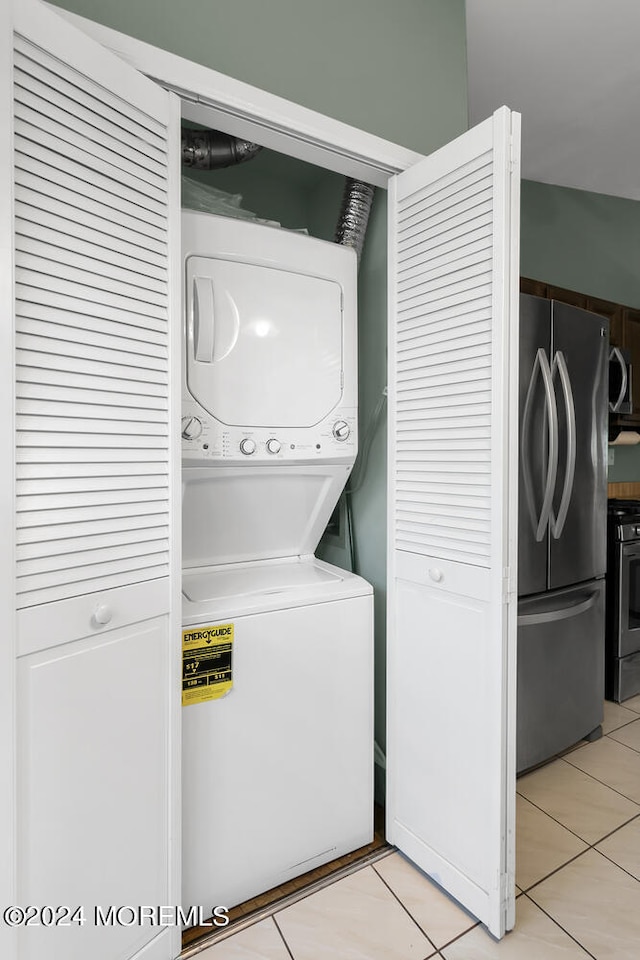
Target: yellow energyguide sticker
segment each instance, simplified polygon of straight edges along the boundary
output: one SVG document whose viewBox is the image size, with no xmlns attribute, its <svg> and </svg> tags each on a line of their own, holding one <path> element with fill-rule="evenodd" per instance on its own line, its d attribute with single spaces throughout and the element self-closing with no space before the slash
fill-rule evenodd
<svg viewBox="0 0 640 960">
<path fill-rule="evenodd" d="M 233 623 L 192 627 L 182 631 L 183 670 L 182 683 L 182 705 L 184 706 L 220 698 L 229 693 L 233 686 L 232 667 L 232 653 L 234 634 L 234 627 Z"/>
</svg>

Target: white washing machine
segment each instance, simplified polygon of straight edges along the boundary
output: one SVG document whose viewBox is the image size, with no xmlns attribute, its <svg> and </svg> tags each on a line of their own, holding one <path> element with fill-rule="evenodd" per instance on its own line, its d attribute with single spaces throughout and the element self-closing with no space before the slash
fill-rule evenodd
<svg viewBox="0 0 640 960">
<path fill-rule="evenodd" d="M 373 601 L 371 586 L 360 578 L 315 559 L 314 551 L 352 468 L 357 448 L 356 309 L 356 260 L 353 250 L 249 222 L 184 212 L 183 219 L 185 322 L 183 417 L 183 905 L 232 906 L 369 842 L 373 835 Z"/>
<path fill-rule="evenodd" d="M 269 561 L 189 574 L 184 579 L 184 625 L 198 631 L 204 625 L 233 626 L 232 689 L 221 698 L 183 708 L 184 825 L 183 830 L 183 904 L 233 906 L 368 843 L 373 836 L 372 619 L 371 587 L 359 578 L 313 559 L 304 561 Z"/>
</svg>

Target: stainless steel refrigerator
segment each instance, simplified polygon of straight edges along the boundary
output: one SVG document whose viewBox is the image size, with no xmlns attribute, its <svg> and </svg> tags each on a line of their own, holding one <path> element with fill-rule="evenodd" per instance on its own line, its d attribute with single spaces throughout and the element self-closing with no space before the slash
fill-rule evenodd
<svg viewBox="0 0 640 960">
<path fill-rule="evenodd" d="M 520 426 L 517 735 L 517 772 L 541 763 L 585 737 L 594 739 L 601 735 L 604 691 L 604 666 L 607 479 L 606 474 L 608 400 L 608 321 L 585 310 L 523 294 L 520 301 Z"/>
</svg>

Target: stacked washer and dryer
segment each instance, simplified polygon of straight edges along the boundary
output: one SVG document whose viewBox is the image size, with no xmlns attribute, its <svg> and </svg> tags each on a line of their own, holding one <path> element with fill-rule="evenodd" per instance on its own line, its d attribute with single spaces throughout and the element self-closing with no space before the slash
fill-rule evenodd
<svg viewBox="0 0 640 960">
<path fill-rule="evenodd" d="M 352 249 L 256 223 L 184 211 L 182 220 L 185 317 L 183 376 L 183 906 L 232 906 L 370 842 L 373 834 L 373 599 L 371 586 L 359 577 L 314 558 L 316 547 L 347 480 L 357 452 L 357 353 L 356 256 Z"/>
</svg>

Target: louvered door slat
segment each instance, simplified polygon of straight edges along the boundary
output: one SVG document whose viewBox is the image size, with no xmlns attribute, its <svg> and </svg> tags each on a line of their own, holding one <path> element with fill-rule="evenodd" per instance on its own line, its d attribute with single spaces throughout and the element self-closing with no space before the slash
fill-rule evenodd
<svg viewBox="0 0 640 960">
<path fill-rule="evenodd" d="M 16 85 L 35 94 L 48 103 L 54 96 L 63 108 L 96 129 L 109 136 L 113 145 L 119 143 L 128 147 L 137 153 L 141 162 L 145 161 L 147 165 L 161 175 L 165 173 L 163 152 L 151 137 L 141 138 L 140 133 L 140 126 L 133 123 L 128 124 L 122 113 L 109 116 L 103 104 L 76 85 L 70 83 L 62 77 L 43 69 L 34 60 L 30 60 L 16 49 L 15 64 L 21 70 Z"/>
<path fill-rule="evenodd" d="M 161 199 L 163 191 L 133 177 L 128 173 L 106 161 L 42 129 L 39 116 L 18 104 L 16 108 L 15 133 L 19 139 L 23 152 L 38 158 L 49 165 L 77 178 L 83 178 L 94 186 L 113 196 L 120 196 L 139 209 L 135 212 L 140 216 L 148 209 L 150 216 L 155 216 L 157 225 L 161 225 L 162 217 L 167 213 Z"/>
<path fill-rule="evenodd" d="M 104 392 L 99 390 L 83 389 L 72 387 L 57 387 L 50 384 L 17 382 L 16 393 L 19 402 L 19 409 L 26 412 L 23 402 L 49 400 L 60 403 L 81 404 L 88 404 L 112 407 L 133 407 L 136 403 L 139 410 L 148 413 L 152 410 L 155 414 L 154 419 L 159 418 L 166 409 L 166 403 L 162 402 L 158 403 L 157 398 L 137 395 L 132 393 Z"/>
<path fill-rule="evenodd" d="M 40 530 L 41 535 L 46 534 L 46 528 L 50 526 L 56 526 L 68 523 L 72 525 L 86 522 L 90 526 L 94 521 L 103 520 L 120 520 L 124 518 L 146 515 L 155 515 L 162 507 L 165 497 L 161 492 L 157 500 L 137 501 L 129 502 L 126 498 L 113 496 L 114 503 L 87 507 L 77 507 L 71 506 L 57 510 L 24 511 L 19 518 L 19 523 L 26 528 L 35 528 Z"/>
<path fill-rule="evenodd" d="M 97 491 L 103 496 L 113 490 L 131 490 L 138 489 L 143 490 L 163 488 L 168 487 L 168 474 L 149 472 L 140 475 L 120 476 L 100 475 L 93 477 L 83 476 L 82 484 L 83 490 L 82 494 L 68 493 L 68 477 L 52 477 L 48 478 L 36 477 L 29 479 L 22 477 L 21 488 L 21 496 L 38 496 L 45 497 L 55 494 L 68 498 L 73 497 L 87 496 L 91 491 Z M 77 500 L 73 503 L 77 504 L 81 501 Z"/>
<path fill-rule="evenodd" d="M 428 207 L 433 198 L 439 199 L 443 196 L 450 196 L 455 198 L 459 188 L 463 190 L 468 187 L 470 181 L 487 168 L 487 164 L 491 160 L 488 152 L 473 158 L 453 170 L 443 173 L 435 181 L 416 188 L 406 200 L 402 209 L 397 211 L 397 222 L 401 226 L 405 223 L 407 218 L 419 209 L 424 209 Z"/>
<path fill-rule="evenodd" d="M 122 471 L 126 472 L 130 463 L 152 463 L 164 464 L 166 460 L 166 445 L 157 443 L 132 445 L 126 447 L 123 442 L 117 447 L 109 447 L 103 438 L 101 443 L 79 445 L 75 436 L 74 444 L 68 447 L 57 445 L 48 446 L 46 442 L 36 445 L 30 442 L 18 445 L 16 455 L 17 464 L 59 464 L 63 467 L 68 464 L 99 464 L 108 459 L 109 462 L 122 464 Z M 48 435 L 44 441 L 56 439 Z M 82 476 L 82 471 L 77 471 L 77 476 Z M 30 435 L 28 441 L 33 440 Z"/>
<path fill-rule="evenodd" d="M 43 431 L 93 433 L 97 434 L 127 432 L 135 433 L 140 431 L 141 426 L 149 436 L 160 437 L 167 437 L 166 411 L 158 411 L 129 408 L 113 409 L 80 405 L 75 411 L 72 405 L 51 403 L 46 405 L 47 413 L 41 413 L 42 404 L 21 401 L 18 407 L 17 426 L 22 431 Z"/>
<path fill-rule="evenodd" d="M 60 290 L 61 282 L 71 281 L 84 287 L 85 291 L 92 290 L 99 294 L 111 294 L 111 302 L 119 308 L 132 299 L 142 314 L 147 312 L 139 305 L 148 303 L 162 308 L 166 302 L 166 292 L 161 289 L 157 293 L 157 282 L 150 278 L 149 287 L 145 297 L 146 286 L 143 275 L 130 275 L 128 271 L 121 271 L 121 280 L 116 279 L 118 272 L 100 263 L 100 272 L 98 262 L 76 257 L 55 247 L 48 247 L 45 251 L 37 252 L 24 251 L 19 238 L 17 242 L 16 266 L 22 268 L 25 276 L 33 276 L 36 272 L 41 278 L 42 289 Z M 86 269 L 88 260 L 92 263 L 94 270 Z"/>
<path fill-rule="evenodd" d="M 72 161 L 58 156 L 37 143 L 20 139 L 16 146 L 16 182 L 30 189 L 47 194 L 54 200 L 58 199 L 68 203 L 72 206 L 91 211 L 108 221 L 110 209 L 114 211 L 114 217 L 119 219 L 138 233 L 159 240 L 163 240 L 163 213 L 157 209 L 145 209 L 145 198 L 128 187 L 120 189 L 117 182 L 89 169 L 76 166 Z M 44 181 L 54 186 L 45 188 Z"/>
<path fill-rule="evenodd" d="M 131 131 L 138 137 L 160 147 L 166 139 L 166 128 L 161 122 L 147 112 L 139 109 L 132 103 L 124 100 L 111 90 L 95 82 L 60 60 L 52 57 L 43 57 L 39 49 L 23 37 L 16 36 L 14 46 L 16 53 L 25 60 L 17 60 L 16 82 L 20 82 L 21 73 L 38 76 L 46 83 L 56 90 L 58 78 L 64 79 L 68 85 L 68 89 L 73 91 L 70 95 L 72 100 L 84 98 L 91 111 L 103 116 L 110 117 L 119 125 Z"/>
<path fill-rule="evenodd" d="M 108 543 L 108 537 L 115 533 L 124 533 L 128 531 L 143 531 L 161 528 L 167 537 L 166 514 L 149 512 L 143 514 L 139 511 L 133 514 L 104 518 L 94 517 L 87 521 L 79 520 L 58 524 L 48 524 L 46 539 L 42 540 L 42 531 L 41 526 L 23 527 L 18 530 L 17 545 L 30 544 L 41 556 L 46 551 L 64 551 L 66 543 L 76 538 L 82 539 L 99 538 L 102 543 Z"/>
<path fill-rule="evenodd" d="M 20 157 L 21 167 L 15 170 L 15 197 L 26 209 L 15 208 L 26 219 L 46 223 L 45 218 L 38 220 L 36 211 L 42 210 L 66 221 L 70 219 L 85 228 L 84 236 L 92 236 L 95 229 L 96 239 L 106 235 L 127 243 L 137 252 L 138 257 L 144 259 L 145 251 L 149 252 L 150 262 L 162 264 L 166 251 L 162 236 L 162 231 L 118 208 L 115 203 L 110 206 L 102 202 L 89 192 L 81 194 L 57 183 L 53 196 L 42 191 L 44 178 L 38 177 L 29 167 L 37 168 L 38 164 L 25 157 Z M 50 183 L 55 181 L 45 180 Z"/>
<path fill-rule="evenodd" d="M 159 304 L 147 303 L 142 297 L 129 298 L 106 289 L 94 288 L 90 285 L 74 280 L 73 271 L 64 271 L 68 276 L 61 278 L 57 271 L 51 272 L 51 264 L 44 263 L 44 271 L 23 268 L 16 273 L 21 278 L 17 289 L 21 300 L 23 296 L 21 284 L 29 286 L 33 292 L 34 301 L 41 303 L 83 313 L 89 310 L 88 304 L 95 304 L 98 311 L 102 305 L 110 311 L 117 311 L 129 318 L 129 322 L 136 320 L 140 323 L 139 317 L 156 319 L 163 319 L 163 307 Z M 20 259 L 19 253 L 15 259 Z"/>
<path fill-rule="evenodd" d="M 39 543 L 22 543 L 17 546 L 16 553 L 18 559 L 28 561 L 40 561 L 44 564 L 53 564 L 53 568 L 45 565 L 42 569 L 54 569 L 62 562 L 72 566 L 76 553 L 94 554 L 98 551 L 124 546 L 132 546 L 141 542 L 154 541 L 164 541 L 167 532 L 165 527 L 160 525 L 156 527 L 146 527 L 141 530 L 114 531 L 106 533 L 75 537 L 65 537 L 63 545 L 54 541 L 47 545 Z M 35 571 L 25 566 L 25 572 L 30 573 Z M 104 553 L 106 559 L 112 559 L 113 555 Z M 64 553 L 61 559 L 63 549 Z"/>
<path fill-rule="evenodd" d="M 166 456 L 167 442 L 162 443 L 162 436 L 140 435 L 140 430 L 124 433 L 115 426 L 111 431 L 87 433 L 71 432 L 25 430 L 18 425 L 17 449 L 25 447 L 34 449 L 39 447 L 59 450 L 62 459 L 65 455 L 83 457 L 88 455 L 87 448 L 91 448 L 97 456 L 97 451 L 125 451 L 128 447 L 132 450 L 160 450 Z"/>
<path fill-rule="evenodd" d="M 123 280 L 135 286 L 141 285 L 157 292 L 164 293 L 164 274 L 161 268 L 156 268 L 151 264 L 147 264 L 142 260 L 121 255 L 108 247 L 86 241 L 77 240 L 68 234 L 60 233 L 27 222 L 22 222 L 20 234 L 16 237 L 16 249 L 35 257 L 41 257 L 59 263 L 76 267 L 80 270 L 91 271 L 97 261 L 102 262 L 104 276 Z"/>
<path fill-rule="evenodd" d="M 445 230 L 440 233 L 434 231 L 431 235 L 427 233 L 407 244 L 402 254 L 398 254 L 399 277 L 406 271 L 420 265 L 423 258 L 429 254 L 442 253 L 448 245 L 457 250 L 461 243 L 468 242 L 473 228 L 473 234 L 478 237 L 485 237 L 491 234 L 492 213 L 488 209 L 483 215 L 479 216 L 477 210 L 461 217 L 457 223 L 448 222 Z"/>
<path fill-rule="evenodd" d="M 22 608 L 72 598 L 78 595 L 79 589 L 84 594 L 100 591 L 101 592 L 150 580 L 168 577 L 169 566 L 165 559 L 156 563 L 154 557 L 152 561 L 138 564 L 121 562 L 120 566 L 124 571 L 120 573 L 106 573 L 104 568 L 96 568 L 94 577 L 81 578 L 74 572 L 74 583 L 68 585 L 61 583 L 39 589 L 23 584 L 23 589 L 17 586 L 18 608 Z"/>
<path fill-rule="evenodd" d="M 119 324 L 118 332 L 126 338 L 144 339 L 144 334 L 148 331 L 152 342 L 161 342 L 166 329 L 166 320 L 161 317 L 157 319 L 130 311 L 125 313 L 106 304 L 99 303 L 94 300 L 89 307 L 84 300 L 78 300 L 47 290 L 16 284 L 17 297 L 25 316 L 36 318 L 46 317 L 51 313 L 63 325 L 67 323 L 80 329 L 85 327 L 88 316 L 96 323 L 96 329 L 100 329 L 100 321 L 106 321 L 110 330 L 113 323 Z M 132 327 L 137 328 L 137 333 L 128 334 L 127 330 Z"/>
<path fill-rule="evenodd" d="M 404 222 L 399 228 L 399 238 L 409 246 L 415 238 L 431 237 L 447 228 L 483 215 L 491 210 L 492 189 L 491 176 L 485 180 L 460 190 L 455 199 L 447 197 L 436 203 L 416 205 L 418 211 L 414 217 Z"/>
<path fill-rule="evenodd" d="M 99 462 L 65 463 L 60 462 L 55 464 L 40 462 L 17 463 L 17 477 L 24 481 L 36 480 L 40 483 L 53 479 L 57 482 L 64 482 L 64 478 L 74 478 L 83 480 L 83 488 L 87 488 L 85 482 L 91 478 L 99 479 L 106 484 L 117 480 L 124 483 L 138 476 L 146 476 L 153 477 L 164 476 L 162 461 L 155 462 L 146 459 L 141 462 L 128 462 L 126 468 L 126 477 L 123 478 L 123 464 L 117 461 Z"/>
<path fill-rule="evenodd" d="M 117 328 L 123 349 L 127 349 L 131 343 L 133 349 L 140 351 L 140 343 L 145 344 L 148 350 L 157 355 L 166 355 L 166 350 L 161 321 L 156 324 L 160 329 L 151 329 L 150 324 L 140 325 L 130 324 L 126 322 L 112 321 L 91 315 L 84 311 L 81 316 L 82 332 L 89 333 L 91 338 L 101 335 L 111 335 L 114 323 L 119 323 Z M 22 302 L 21 309 L 25 321 L 46 321 L 50 317 L 61 328 L 69 327 L 77 332 L 79 321 L 78 313 L 45 306 L 41 304 Z M 35 332 L 34 328 L 29 332 Z"/>
<path fill-rule="evenodd" d="M 129 271 L 134 274 L 142 273 L 146 276 L 163 282 L 165 277 L 161 256 L 157 258 L 158 266 L 153 262 L 154 258 L 153 254 L 145 255 L 144 248 L 135 247 L 117 239 L 114 235 L 100 234 L 96 231 L 84 230 L 82 225 L 39 211 L 39 222 L 32 222 L 29 218 L 29 207 L 23 204 L 18 204 L 16 210 L 21 222 L 21 249 L 30 252 L 36 252 L 36 245 L 61 248 L 74 254 L 93 258 Z"/>
<path fill-rule="evenodd" d="M 74 566 L 74 575 L 78 581 L 94 580 L 102 576 L 120 575 L 124 572 L 130 572 L 143 569 L 148 565 L 155 568 L 160 565 L 166 565 L 168 558 L 168 552 L 160 550 L 155 550 L 147 544 L 147 550 L 139 544 L 139 553 L 114 560 L 105 559 L 101 562 L 89 563 L 77 562 Z M 25 593 L 34 590 L 44 590 L 56 587 L 65 587 L 68 571 L 61 565 L 57 565 L 56 569 L 49 571 L 41 571 L 32 575 L 24 571 L 30 563 L 26 560 L 22 567 L 22 571 L 18 576 L 18 593 Z M 109 554 L 109 548 L 103 552 Z"/>
<path fill-rule="evenodd" d="M 58 144 L 67 142 L 78 158 L 86 162 L 90 156 L 100 161 L 100 169 L 105 170 L 114 167 L 132 177 L 141 190 L 156 199 L 161 199 L 163 195 L 164 172 L 155 168 L 155 162 L 144 163 L 144 157 L 122 142 L 118 143 L 109 135 L 82 120 L 75 112 L 69 113 L 69 106 L 61 109 L 24 87 L 16 84 L 16 115 L 32 126 L 52 134 Z"/>
<path fill-rule="evenodd" d="M 74 343 L 68 338 L 50 338 L 24 333 L 17 337 L 17 346 L 27 357 L 33 354 L 43 354 L 52 360 L 43 362 L 45 367 L 60 365 L 60 369 L 77 369 L 81 371 L 88 368 L 92 361 L 98 365 L 92 369 L 119 377 L 144 379 L 148 378 L 157 382 L 166 373 L 167 365 L 163 358 L 147 357 L 133 351 L 95 346 L 85 343 Z M 79 362 L 76 366 L 73 361 L 77 358 Z M 138 364 L 144 364 L 143 370 Z M 65 356 L 60 356 L 63 350 Z"/>
<path fill-rule="evenodd" d="M 118 403 L 120 394 L 124 395 L 123 403 L 131 402 L 131 398 L 135 397 L 141 405 L 148 402 L 162 409 L 165 403 L 162 383 L 138 380 L 133 375 L 125 379 L 118 377 L 100 376 L 69 370 L 64 379 L 65 389 L 74 389 L 80 391 L 91 390 L 94 386 L 97 391 L 106 391 L 114 396 L 114 402 Z M 36 366 L 28 367 L 21 365 L 17 370 L 18 390 L 31 388 L 37 390 L 41 385 L 43 390 L 48 391 L 55 388 L 60 379 L 58 370 L 51 368 L 44 368 Z"/>
<path fill-rule="evenodd" d="M 167 577 L 169 544 L 167 191 L 166 130 L 154 119 L 20 39 L 15 64 L 16 286 L 17 576 L 19 609 Z"/>
<path fill-rule="evenodd" d="M 52 101 L 52 88 L 33 77 L 21 72 L 16 88 L 16 100 L 33 111 L 47 115 L 54 123 L 50 125 L 53 130 L 67 136 L 71 133 L 73 139 L 79 134 L 85 142 L 98 144 L 112 163 L 125 169 L 131 164 L 138 176 L 155 184 L 166 179 L 166 169 L 162 162 L 160 151 L 152 149 L 149 145 L 103 118 L 58 91 Z"/>
<path fill-rule="evenodd" d="M 31 314 L 35 311 L 25 307 L 23 319 L 23 334 L 32 337 L 46 337 L 67 342 L 70 338 L 76 343 L 108 350 L 113 349 L 113 324 L 99 322 L 85 325 L 79 331 L 77 320 L 63 324 L 58 323 L 60 315 L 55 311 L 42 311 L 50 313 L 50 323 L 46 319 L 34 318 Z M 165 360 L 167 354 L 166 345 L 162 341 L 162 337 L 150 335 L 150 341 L 142 347 L 144 330 L 128 326 L 121 325 L 118 329 L 118 347 L 125 353 L 130 352 L 140 356 L 153 357 L 157 360 Z M 133 332 L 138 335 L 134 340 L 128 335 Z M 67 320 L 72 321 L 71 315 L 67 315 Z"/>
</svg>

